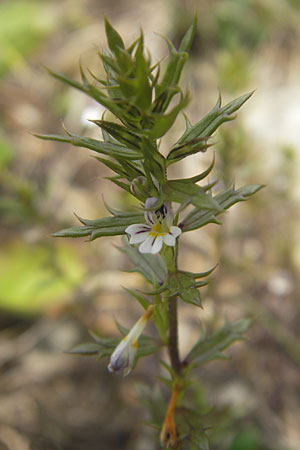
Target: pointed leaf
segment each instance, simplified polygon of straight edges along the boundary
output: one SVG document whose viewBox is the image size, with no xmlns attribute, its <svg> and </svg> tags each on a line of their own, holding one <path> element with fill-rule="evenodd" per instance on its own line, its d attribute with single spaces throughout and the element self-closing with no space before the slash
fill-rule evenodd
<svg viewBox="0 0 300 450">
<path fill-rule="evenodd" d="M 114 144 L 80 136 L 69 132 L 69 136 L 57 135 L 47 135 L 33 134 L 37 137 L 44 140 L 50 140 L 62 142 L 66 142 L 78 147 L 84 147 L 102 154 L 109 156 L 134 160 L 142 159 L 144 157 L 140 153 L 135 150 L 126 147 L 118 144 Z"/>
<path fill-rule="evenodd" d="M 99 350 L 99 344 L 98 344 L 94 342 L 90 342 L 86 343 L 80 344 L 71 349 L 68 353 L 82 355 L 93 355 L 98 354 Z"/>
<path fill-rule="evenodd" d="M 227 322 L 223 327 L 214 332 L 212 336 L 208 338 L 201 337 L 199 340 L 193 347 L 185 359 L 187 361 L 196 361 L 197 365 L 202 365 L 206 363 L 215 358 L 216 354 L 220 353 L 235 341 L 243 339 L 242 334 L 246 332 L 251 325 L 252 321 L 248 319 L 243 319 L 231 324 Z"/>
<path fill-rule="evenodd" d="M 176 119 L 180 111 L 188 104 L 189 100 L 190 99 L 186 96 L 181 99 L 181 101 L 167 114 L 163 115 L 158 118 L 157 119 L 154 126 L 149 133 L 150 140 L 151 139 L 158 139 L 164 135 L 171 127 Z"/>
<path fill-rule="evenodd" d="M 248 199 L 248 197 L 254 194 L 264 187 L 263 185 L 247 185 L 243 187 L 236 190 L 232 187 L 227 189 L 213 197 L 221 206 L 225 210 L 238 202 L 244 201 Z M 200 209 L 196 208 L 186 216 L 181 224 L 184 231 L 188 231 L 192 230 L 197 229 L 209 223 L 214 223 L 221 224 L 217 220 L 215 216 L 221 213 L 217 211 L 213 213 L 209 211 L 204 211 Z"/>
<path fill-rule="evenodd" d="M 120 35 L 117 31 L 110 23 L 106 17 L 105 18 L 105 27 L 108 44 L 110 49 L 114 54 L 118 55 L 118 52 L 119 48 L 124 49 L 125 49 L 124 43 Z"/>
<path fill-rule="evenodd" d="M 206 115 L 203 119 L 193 126 L 186 130 L 182 137 L 178 141 L 176 145 L 182 144 L 202 137 L 207 137 L 211 136 L 214 132 L 220 125 L 226 121 L 234 119 L 233 113 L 237 111 L 251 96 L 253 93 L 253 91 L 234 100 L 221 108 L 221 100 L 220 96 L 212 111 Z"/>
<path fill-rule="evenodd" d="M 129 244 L 127 239 L 123 239 L 124 247 L 117 247 L 120 251 L 127 254 L 127 255 L 135 265 L 134 271 L 140 272 L 151 284 L 153 281 L 153 277 L 157 282 L 159 286 L 164 283 L 167 277 L 167 269 L 160 255 L 142 254 L 139 251 L 137 247 L 134 247 Z"/>
<path fill-rule="evenodd" d="M 186 32 L 181 42 L 178 50 L 180 51 L 178 52 L 187 52 L 189 51 L 193 41 L 197 28 L 197 14 L 195 14 L 192 23 Z"/>
<path fill-rule="evenodd" d="M 142 295 L 136 291 L 134 291 L 130 289 L 124 287 L 125 290 L 139 302 L 142 307 L 143 307 L 146 311 L 149 306 L 150 303 L 148 299 L 147 299 Z"/>
</svg>

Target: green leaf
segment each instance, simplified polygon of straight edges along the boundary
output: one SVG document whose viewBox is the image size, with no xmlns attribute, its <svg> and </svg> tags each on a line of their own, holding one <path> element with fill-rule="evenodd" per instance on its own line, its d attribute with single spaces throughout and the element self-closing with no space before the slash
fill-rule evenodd
<svg viewBox="0 0 300 450">
<path fill-rule="evenodd" d="M 149 133 L 150 140 L 151 139 L 158 139 L 164 135 L 172 126 L 178 115 L 181 110 L 188 104 L 189 100 L 188 96 L 183 96 L 180 101 L 168 114 L 162 115 L 161 115 L 156 119 L 155 124 Z"/>
<path fill-rule="evenodd" d="M 187 288 L 181 291 L 180 296 L 181 300 L 185 302 L 186 303 L 192 304 L 196 306 L 201 307 L 202 305 L 202 300 L 199 292 L 196 288 L 190 287 L 192 288 Z"/>
<path fill-rule="evenodd" d="M 193 22 L 185 34 L 180 44 L 178 52 L 170 41 L 166 38 L 164 38 L 167 42 L 170 54 L 170 60 L 161 83 L 157 85 L 154 106 L 156 110 L 165 112 L 173 97 L 177 92 L 177 87 L 183 68 L 188 57 L 188 53 L 196 32 L 197 26 L 197 17 L 195 13 Z"/>
<path fill-rule="evenodd" d="M 138 214 L 137 211 L 123 211 L 117 210 L 113 208 L 111 208 L 104 200 L 104 204 L 109 213 L 114 216 L 119 217 L 126 218 L 131 217 Z"/>
<path fill-rule="evenodd" d="M 121 235 L 125 234 L 125 228 L 129 225 L 145 221 L 143 214 L 132 214 L 131 216 L 125 217 L 116 217 L 118 216 L 109 217 L 93 220 L 85 219 L 77 217 L 83 224 L 83 226 L 80 226 L 68 228 L 55 233 L 51 236 L 56 237 L 69 237 L 73 238 L 77 237 L 90 236 L 90 242 L 100 237 L 107 236 Z"/>
<path fill-rule="evenodd" d="M 162 344 L 163 343 L 158 342 L 157 339 L 153 338 L 153 337 L 142 334 L 140 338 L 139 339 L 138 343 L 137 360 L 140 358 L 153 354 L 160 350 L 161 350 Z"/>
<path fill-rule="evenodd" d="M 195 206 L 203 212 L 209 210 L 220 213 L 224 211 L 223 207 L 217 199 L 212 197 L 209 193 L 205 192 L 204 188 L 186 180 L 169 180 L 162 186 L 162 190 L 166 197 L 171 201 L 180 203 L 191 204 Z"/>
<path fill-rule="evenodd" d="M 212 110 L 203 119 L 193 126 L 187 128 L 185 132 L 178 141 L 175 145 L 175 149 L 178 145 L 192 142 L 196 139 L 203 138 L 207 138 L 211 136 L 221 124 L 236 117 L 232 115 L 235 112 L 252 96 L 253 91 L 234 100 L 223 107 L 221 107 L 221 99 L 220 95 L 216 104 Z"/>
<path fill-rule="evenodd" d="M 73 227 L 67 228 L 53 234 L 51 235 L 54 237 L 67 237 L 74 238 L 87 236 L 91 233 L 92 229 L 93 228 L 84 227 L 80 226 L 77 226 Z"/>
<path fill-rule="evenodd" d="M 197 14 L 195 13 L 192 24 L 190 26 L 183 37 L 179 47 L 179 52 L 188 52 L 192 44 L 197 28 Z"/>
<path fill-rule="evenodd" d="M 119 180 L 118 181 L 118 177 L 104 177 L 109 180 L 118 186 L 122 189 L 123 189 L 132 195 L 131 188 L 130 184 L 124 183 Z"/>
<path fill-rule="evenodd" d="M 116 123 L 103 120 L 91 120 L 91 122 L 95 124 L 108 133 L 120 142 L 120 143 L 135 149 L 139 149 L 141 144 L 141 139 L 137 136 L 136 132 L 132 132 L 125 127 Z"/>
<path fill-rule="evenodd" d="M 51 76 L 83 92 L 92 98 L 110 111 L 120 119 L 124 121 L 127 116 L 129 115 L 124 112 L 124 108 L 119 98 L 115 99 L 108 97 L 105 93 L 100 90 L 94 85 L 88 82 L 82 84 L 70 78 L 63 74 L 53 71 L 48 68 L 45 68 Z"/>
<path fill-rule="evenodd" d="M 199 278 L 197 275 L 189 272 L 181 271 L 177 271 L 169 276 L 167 284 L 168 292 L 170 296 L 174 295 L 178 295 L 184 303 L 189 303 L 199 307 L 201 307 L 202 303 L 200 294 L 197 288 L 204 286 L 208 283 L 206 282 L 195 282 L 195 278 Z"/>
<path fill-rule="evenodd" d="M 223 211 L 218 211 L 214 212 L 202 210 L 198 208 L 196 208 L 189 213 L 183 220 L 181 224 L 184 231 L 189 231 L 194 230 L 200 228 L 209 223 L 213 223 L 220 224 L 220 223 L 216 218 L 216 216 L 238 202 L 244 201 L 264 187 L 264 185 L 254 184 L 256 185 L 247 185 L 243 187 L 236 190 L 232 187 L 223 191 L 212 198 L 223 208 Z"/>
<path fill-rule="evenodd" d="M 87 355 L 97 355 L 98 359 L 102 359 L 104 357 L 110 357 L 120 340 L 119 338 L 104 337 L 100 335 L 94 331 L 90 331 L 91 336 L 94 340 L 94 342 L 80 344 L 75 347 L 68 352 L 72 354 Z"/>
<path fill-rule="evenodd" d="M 97 219 L 83 219 L 76 215 L 76 216 L 81 223 L 87 226 L 98 228 L 122 227 L 126 227 L 129 225 L 137 223 L 144 222 L 144 214 L 134 212 L 129 215 L 105 217 Z"/>
<path fill-rule="evenodd" d="M 143 35 L 141 34 L 138 44 L 135 57 L 136 61 L 136 79 L 135 86 L 136 86 L 135 93 L 135 104 L 143 110 L 146 110 L 150 107 L 152 99 L 152 89 L 149 83 L 149 79 L 150 71 L 149 65 L 145 59 L 143 53 Z"/>
<path fill-rule="evenodd" d="M 130 289 L 124 287 L 123 289 L 127 290 L 125 291 L 127 292 L 136 299 L 145 310 L 149 307 L 150 303 L 148 299 L 141 294 L 136 291 L 134 291 Z"/>
<path fill-rule="evenodd" d="M 128 174 L 128 170 L 127 172 L 123 165 L 117 164 L 110 160 L 100 157 L 94 156 L 95 159 L 102 163 L 107 167 L 109 168 L 114 172 L 118 174 L 123 178 L 124 178 L 130 181 L 131 180 L 136 177 L 136 175 Z"/>
<path fill-rule="evenodd" d="M 150 185 L 153 185 L 152 174 L 155 174 L 155 178 L 161 183 L 165 182 L 166 174 L 166 161 L 163 155 L 159 153 L 156 147 L 148 138 L 142 137 L 142 150 L 144 154 L 145 160 L 143 165 L 144 167 L 146 177 L 147 175 L 147 180 Z"/>
<path fill-rule="evenodd" d="M 142 254 L 139 251 L 137 247 L 134 247 L 129 244 L 127 239 L 123 241 L 124 247 L 117 247 L 120 251 L 126 254 L 135 265 L 135 267 L 130 271 L 138 272 L 142 274 L 151 284 L 154 278 L 159 286 L 160 285 L 163 284 L 167 277 L 167 269 L 160 255 Z"/>
<path fill-rule="evenodd" d="M 158 112 L 164 112 L 167 108 L 169 104 L 171 99 L 176 92 L 177 85 L 181 71 L 187 58 L 187 53 L 183 52 L 177 52 L 174 46 L 166 37 L 162 36 L 162 37 L 166 42 L 168 46 L 170 55 L 170 59 L 164 74 L 161 82 L 156 87 L 156 92 L 155 101 L 157 101 L 163 94 L 167 94 L 165 100 L 162 105 L 162 109 Z"/>
<path fill-rule="evenodd" d="M 209 445 L 208 440 L 205 434 L 202 432 L 193 431 L 190 435 L 189 438 L 189 444 L 190 442 L 189 450 L 209 450 Z"/>
<path fill-rule="evenodd" d="M 113 172 L 118 173 L 121 177 L 131 181 L 138 177 L 143 176 L 143 172 L 140 170 L 135 161 L 125 160 L 121 157 L 118 165 L 110 160 L 102 158 L 98 156 L 94 156 L 98 161 L 102 162 L 105 166 L 110 168 Z M 115 159 L 119 159 L 117 158 L 115 157 Z"/>
<path fill-rule="evenodd" d="M 98 344 L 94 342 L 90 342 L 86 343 L 83 343 L 78 345 L 71 349 L 68 353 L 82 355 L 93 355 L 98 354 L 99 350 L 99 344 Z"/>
<path fill-rule="evenodd" d="M 139 399 L 144 406 L 151 418 L 151 425 L 155 427 L 160 430 L 162 424 L 164 419 L 164 415 L 167 407 L 164 393 L 161 390 L 161 388 L 157 382 L 154 386 L 152 385 L 139 383 L 137 386 L 138 394 Z"/>
<path fill-rule="evenodd" d="M 54 141 L 70 143 L 74 146 L 80 147 L 84 147 L 102 154 L 118 158 L 123 158 L 133 160 L 143 159 L 143 155 L 137 151 L 121 145 L 97 140 L 90 138 L 80 136 L 73 133 L 68 132 L 68 135 L 65 136 L 61 135 L 47 135 L 33 134 L 37 137 L 44 140 L 50 140 Z"/>
<path fill-rule="evenodd" d="M 176 50 L 174 46 L 166 37 L 162 36 L 167 43 L 170 55 L 170 59 L 165 71 L 162 81 L 155 87 L 156 94 L 154 104 L 154 110 L 158 112 L 165 112 L 169 105 L 173 97 L 178 91 L 178 83 L 185 63 L 188 57 L 188 51 L 190 47 L 196 31 L 197 19 L 195 16 L 192 24 L 187 31 L 179 47 L 179 51 Z"/>
<path fill-rule="evenodd" d="M 169 165 L 173 163 L 177 162 L 186 157 L 199 152 L 205 152 L 211 145 L 207 143 L 208 137 L 200 137 L 200 138 L 188 141 L 183 144 L 174 146 L 167 156 L 167 160 Z"/>
<path fill-rule="evenodd" d="M 111 51 L 117 56 L 120 48 L 125 49 L 124 43 L 121 37 L 117 31 L 110 23 L 106 17 L 104 17 L 105 23 L 105 27 L 108 44 Z"/>
<path fill-rule="evenodd" d="M 224 326 L 216 331 L 214 333 L 209 339 L 202 336 L 200 338 L 196 343 L 188 354 L 185 359 L 186 362 L 190 361 L 196 363 L 196 365 L 202 365 L 212 360 L 220 357 L 220 353 L 235 341 L 243 339 L 243 335 L 253 323 L 250 319 L 243 319 L 231 324 L 227 321 Z"/>
</svg>

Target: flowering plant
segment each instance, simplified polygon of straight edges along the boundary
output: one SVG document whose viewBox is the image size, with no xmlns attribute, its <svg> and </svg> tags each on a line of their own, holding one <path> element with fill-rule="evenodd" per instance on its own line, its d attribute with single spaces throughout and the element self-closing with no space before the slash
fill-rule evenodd
<svg viewBox="0 0 300 450">
<path fill-rule="evenodd" d="M 207 284 L 207 278 L 212 271 L 193 273 L 178 269 L 178 255 L 179 241 L 182 234 L 202 227 L 210 223 L 220 224 L 217 217 L 234 204 L 246 200 L 260 189 L 262 185 L 248 185 L 237 189 L 231 186 L 217 193 L 213 191 L 214 183 L 197 184 L 204 181 L 213 169 L 214 160 L 204 172 L 189 178 L 171 180 L 168 176 L 168 167 L 193 154 L 204 152 L 210 147 L 209 139 L 222 123 L 234 119 L 234 113 L 248 100 L 252 93 L 244 95 L 222 107 L 220 94 L 215 107 L 201 120 L 192 126 L 187 117 L 185 131 L 165 156 L 159 150 L 158 142 L 173 125 L 178 115 L 187 105 L 189 98 L 178 85 L 196 29 L 196 17 L 177 48 L 165 37 L 169 52 L 169 61 L 162 74 L 160 62 L 153 65 L 149 55 L 145 56 L 143 32 L 133 43 L 126 47 L 121 37 L 106 18 L 105 23 L 109 51 L 104 50 L 100 55 L 106 75 L 104 81 L 91 73 L 92 81 L 80 66 L 82 81 L 78 82 L 62 74 L 48 71 L 57 79 L 83 92 L 98 102 L 112 114 L 113 120 L 108 121 L 104 117 L 91 121 L 102 130 L 103 140 L 78 135 L 66 130 L 66 135 L 36 135 L 42 139 L 65 142 L 92 150 L 100 155 L 95 158 L 114 172 L 109 180 L 136 198 L 143 210 L 119 211 L 106 206 L 111 216 L 94 220 L 79 218 L 81 225 L 65 229 L 53 235 L 57 237 L 78 237 L 89 236 L 90 241 L 104 236 L 125 235 L 123 251 L 134 262 L 136 271 L 140 272 L 151 286 L 149 293 L 129 291 L 146 311 L 130 331 L 120 328 L 124 336 L 119 343 L 110 338 L 95 337 L 96 342 L 91 353 L 91 347 L 79 346 L 74 353 L 97 354 L 99 358 L 110 357 L 108 368 L 110 372 L 122 371 L 127 376 L 140 358 L 158 351 L 165 346 L 168 350 L 170 363 L 162 362 L 169 374 L 168 378 L 160 378 L 171 391 L 169 404 L 162 423 L 153 422 L 160 430 L 161 446 L 174 449 L 188 444 L 190 449 L 208 449 L 205 431 L 199 417 L 196 427 L 194 408 L 187 408 L 181 416 L 178 406 L 183 404 L 190 371 L 219 356 L 222 351 L 235 340 L 240 339 L 250 324 L 250 320 L 242 320 L 231 324 L 227 323 L 209 337 L 200 336 L 188 354 L 181 358 L 178 351 L 177 310 L 178 300 L 198 307 L 202 305 L 199 288 Z M 151 319 L 155 325 L 159 339 L 142 334 L 147 322 Z"/>
</svg>

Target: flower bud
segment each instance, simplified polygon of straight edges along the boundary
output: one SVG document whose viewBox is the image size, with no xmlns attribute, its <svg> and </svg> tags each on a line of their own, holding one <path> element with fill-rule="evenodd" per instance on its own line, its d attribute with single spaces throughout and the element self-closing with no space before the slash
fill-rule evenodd
<svg viewBox="0 0 300 450">
<path fill-rule="evenodd" d="M 150 318 L 153 313 L 154 308 L 152 304 L 135 324 L 126 336 L 123 338 L 115 349 L 111 356 L 110 362 L 107 369 L 111 372 L 115 372 L 123 369 L 123 375 L 125 376 L 129 374 L 133 367 L 138 347 L 138 339 L 140 336 Z"/>
<path fill-rule="evenodd" d="M 144 202 L 147 197 L 149 196 L 148 193 L 149 192 L 148 183 L 146 177 L 142 176 L 139 176 L 133 180 L 130 187 L 131 191 L 135 197 Z"/>
</svg>

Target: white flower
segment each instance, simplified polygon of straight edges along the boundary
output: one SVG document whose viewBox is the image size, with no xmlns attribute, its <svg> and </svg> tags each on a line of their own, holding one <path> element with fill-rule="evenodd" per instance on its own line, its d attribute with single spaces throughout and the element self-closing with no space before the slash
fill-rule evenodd
<svg viewBox="0 0 300 450">
<path fill-rule="evenodd" d="M 173 224 L 174 217 L 170 202 L 166 202 L 158 209 L 154 211 L 149 210 L 154 207 L 157 201 L 157 197 L 151 197 L 146 200 L 145 205 L 145 224 L 136 224 L 128 226 L 125 230 L 126 233 L 130 234 L 130 244 L 137 244 L 141 243 L 138 250 L 142 253 L 149 253 L 156 254 L 161 251 L 163 244 L 170 246 L 175 246 L 177 237 L 182 233 L 181 229 Z"/>
<path fill-rule="evenodd" d="M 115 349 L 111 356 L 109 365 L 108 366 L 108 371 L 113 372 L 118 371 L 123 369 L 123 377 L 129 374 L 133 367 L 134 362 L 138 347 L 138 339 L 145 327 L 153 312 L 154 308 L 151 304 L 142 316 L 135 324 L 130 331 L 120 342 Z"/>
</svg>

